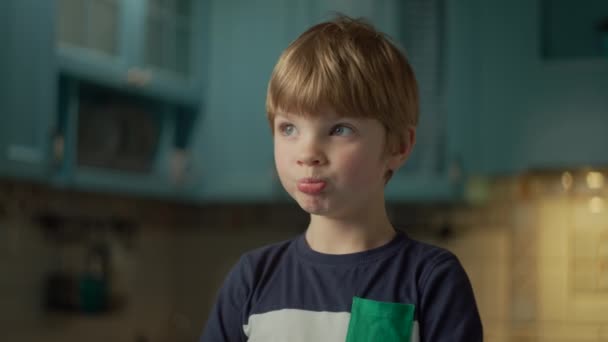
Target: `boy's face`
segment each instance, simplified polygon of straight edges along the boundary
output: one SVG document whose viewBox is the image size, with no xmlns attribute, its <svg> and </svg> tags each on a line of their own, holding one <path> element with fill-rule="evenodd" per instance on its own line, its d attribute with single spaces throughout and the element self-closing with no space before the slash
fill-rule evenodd
<svg viewBox="0 0 608 342">
<path fill-rule="evenodd" d="M 379 201 L 384 201 L 384 187 L 388 169 L 395 170 L 404 160 L 404 156 L 399 154 L 389 154 L 385 152 L 385 130 L 379 121 L 371 119 L 339 117 L 330 109 L 312 116 L 277 115 L 274 120 L 274 139 L 275 161 L 279 177 L 285 189 L 298 203 L 303 209 L 311 214 L 335 217 L 348 217 L 368 208 L 376 208 Z"/>
</svg>

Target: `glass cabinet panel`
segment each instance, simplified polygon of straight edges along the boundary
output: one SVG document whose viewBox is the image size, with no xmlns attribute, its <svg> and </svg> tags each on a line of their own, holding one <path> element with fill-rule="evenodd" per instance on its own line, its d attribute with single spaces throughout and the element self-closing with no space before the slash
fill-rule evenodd
<svg viewBox="0 0 608 342">
<path fill-rule="evenodd" d="M 144 65 L 176 73 L 183 77 L 187 76 L 191 72 L 192 34 L 192 0 L 149 0 L 147 10 L 145 27 L 146 37 L 145 42 Z"/>
<path fill-rule="evenodd" d="M 85 46 L 85 21 L 86 5 L 85 1 L 79 0 L 59 0 L 57 10 L 58 25 L 57 30 L 58 40 L 61 44 L 65 44 L 77 46 Z"/>
<path fill-rule="evenodd" d="M 118 55 L 118 38 L 119 34 L 118 29 L 120 27 L 119 6 L 116 0 L 89 0 L 89 15 L 88 19 L 89 24 L 88 31 L 87 47 L 104 52 L 111 55 Z"/>
<path fill-rule="evenodd" d="M 115 56 L 119 54 L 120 16 L 121 7 L 118 0 L 59 0 L 57 10 L 57 39 L 60 45 L 66 45 L 89 49 L 109 55 Z"/>
</svg>

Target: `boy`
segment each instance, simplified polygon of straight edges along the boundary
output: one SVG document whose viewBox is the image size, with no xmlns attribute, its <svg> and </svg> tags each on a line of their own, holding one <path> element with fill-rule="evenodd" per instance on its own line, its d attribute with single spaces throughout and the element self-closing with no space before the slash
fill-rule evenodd
<svg viewBox="0 0 608 342">
<path fill-rule="evenodd" d="M 384 187 L 392 175 L 406 160 L 415 142 L 415 128 L 418 118 L 418 92 L 413 72 L 406 59 L 388 39 L 367 23 L 341 16 L 333 21 L 319 24 L 306 31 L 283 52 L 272 74 L 267 93 L 267 111 L 274 138 L 275 161 L 280 180 L 285 189 L 310 216 L 310 222 L 305 233 L 291 240 L 264 247 L 245 254 L 233 268 L 224 283 L 200 341 L 384 341 L 456 341 L 471 342 L 482 341 L 482 328 L 470 282 L 456 257 L 447 251 L 415 241 L 392 227 L 385 210 Z"/>
</svg>

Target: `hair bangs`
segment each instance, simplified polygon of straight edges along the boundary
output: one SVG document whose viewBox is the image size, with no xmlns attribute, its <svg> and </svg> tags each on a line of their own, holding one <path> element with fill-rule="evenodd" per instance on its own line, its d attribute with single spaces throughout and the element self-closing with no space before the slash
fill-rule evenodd
<svg viewBox="0 0 608 342">
<path fill-rule="evenodd" d="M 272 73 L 267 89 L 266 110 L 272 128 L 275 115 L 285 114 L 311 116 L 320 115 L 328 109 L 332 110 L 337 116 L 370 118 L 379 120 L 385 127 L 389 135 L 401 136 L 408 126 L 416 126 L 418 119 L 418 93 L 416 81 L 410 65 L 405 57 L 386 35 L 377 31 L 363 20 L 340 17 L 333 21 L 319 24 L 312 27 L 290 44 L 280 57 Z"/>
</svg>

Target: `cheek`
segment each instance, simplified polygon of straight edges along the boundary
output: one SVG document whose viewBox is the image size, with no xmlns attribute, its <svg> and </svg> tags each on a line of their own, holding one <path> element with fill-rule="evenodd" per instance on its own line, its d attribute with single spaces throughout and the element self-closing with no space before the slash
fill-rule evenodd
<svg viewBox="0 0 608 342">
<path fill-rule="evenodd" d="M 289 163 L 290 153 L 285 145 L 280 143 L 275 143 L 274 148 L 274 152 L 275 164 L 280 177 L 283 175 Z"/>
<path fill-rule="evenodd" d="M 371 151 L 367 151 L 363 153 L 358 152 L 354 153 L 346 153 L 342 155 L 341 161 L 341 165 L 345 175 L 352 181 L 360 183 L 374 183 L 379 181 L 383 181 L 384 168 L 380 157 Z"/>
</svg>

